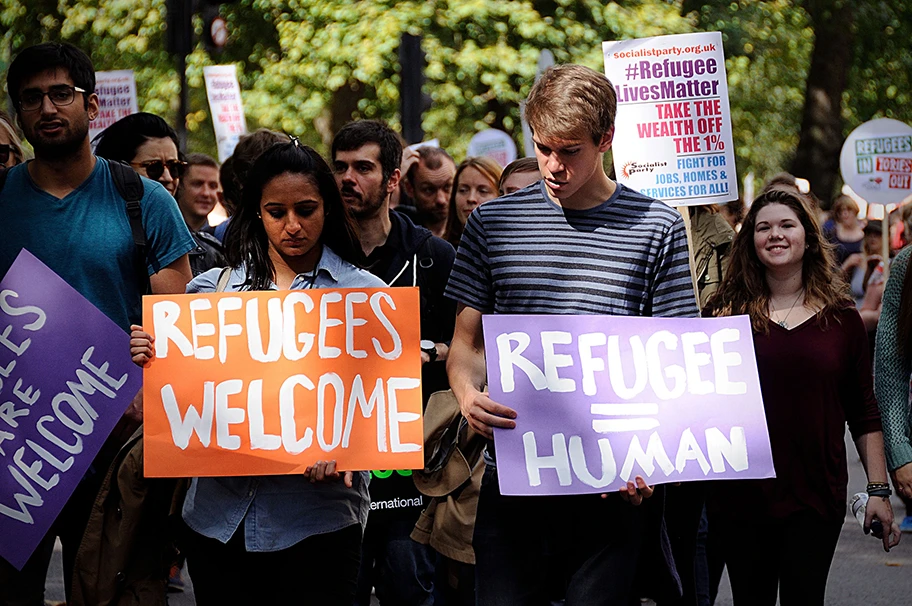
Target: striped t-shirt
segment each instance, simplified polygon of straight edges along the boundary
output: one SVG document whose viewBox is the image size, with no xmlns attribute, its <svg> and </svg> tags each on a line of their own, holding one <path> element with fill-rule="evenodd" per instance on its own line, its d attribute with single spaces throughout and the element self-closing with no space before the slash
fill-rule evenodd
<svg viewBox="0 0 912 606">
<path fill-rule="evenodd" d="M 690 273 L 685 229 L 680 215 L 665 204 L 618 184 L 615 193 L 602 205 L 583 211 L 562 208 L 546 197 L 543 182 L 478 206 L 468 218 L 445 295 L 483 313 L 526 314 L 586 314 L 694 317 L 698 314 Z"/>
</svg>

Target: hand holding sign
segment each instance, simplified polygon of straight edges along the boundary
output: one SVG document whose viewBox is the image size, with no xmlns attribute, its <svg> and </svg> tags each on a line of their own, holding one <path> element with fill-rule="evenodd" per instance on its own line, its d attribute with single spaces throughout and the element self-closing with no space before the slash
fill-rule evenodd
<svg viewBox="0 0 912 606">
<path fill-rule="evenodd" d="M 481 392 L 471 389 L 464 401 L 460 403 L 461 411 L 472 429 L 489 439 L 494 439 L 494 428 L 511 429 L 515 428 L 516 411 L 491 399 L 488 392 Z"/>
</svg>

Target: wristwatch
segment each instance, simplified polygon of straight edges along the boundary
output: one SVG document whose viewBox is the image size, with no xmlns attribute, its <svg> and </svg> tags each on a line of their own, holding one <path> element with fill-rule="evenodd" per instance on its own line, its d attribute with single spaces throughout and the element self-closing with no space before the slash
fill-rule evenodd
<svg viewBox="0 0 912 606">
<path fill-rule="evenodd" d="M 428 354 L 430 362 L 434 362 L 438 356 L 436 345 L 433 341 L 429 340 L 420 340 L 420 350 Z"/>
</svg>

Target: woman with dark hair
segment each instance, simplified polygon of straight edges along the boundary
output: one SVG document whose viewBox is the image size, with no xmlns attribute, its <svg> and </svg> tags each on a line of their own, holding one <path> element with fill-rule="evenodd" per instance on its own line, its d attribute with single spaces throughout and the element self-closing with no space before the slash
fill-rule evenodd
<svg viewBox="0 0 912 606">
<path fill-rule="evenodd" d="M 776 475 L 776 479 L 712 482 L 709 487 L 710 528 L 721 537 L 736 605 L 776 605 L 777 592 L 783 604 L 823 605 L 829 569 L 846 513 L 847 465 L 844 435 L 847 422 L 869 480 L 865 530 L 869 529 L 875 517 L 884 525 L 883 546 L 886 551 L 900 541 L 890 505 L 880 419 L 872 389 L 867 338 L 864 325 L 832 260 L 831 251 L 804 196 L 791 190 L 771 189 L 756 199 L 732 245 L 730 266 L 715 296 L 708 303 L 707 312 L 713 316 L 749 315 L 753 331 L 753 338 Z"/>
<path fill-rule="evenodd" d="M 335 472 L 335 461 L 317 463 L 300 476 L 193 478 L 182 510 L 188 533 L 184 544 L 198 605 L 299 603 L 305 595 L 307 603 L 346 606 L 353 603 L 358 575 L 362 534 L 369 507 L 367 472 Z M 369 288 L 386 286 L 380 279 L 355 266 L 363 257 L 353 222 L 342 201 L 333 174 L 325 161 L 312 149 L 294 141 L 273 146 L 259 157 L 248 175 L 237 211 L 228 229 L 226 240 L 230 270 L 225 291 L 327 288 Z M 150 337 L 136 326 L 130 343 L 135 363 L 144 364 L 152 355 Z M 196 277 L 187 287 L 187 293 L 216 292 L 222 270 L 215 269 Z"/>
<path fill-rule="evenodd" d="M 180 178 L 184 172 L 186 165 L 180 158 L 177 134 L 161 117 L 148 113 L 140 112 L 122 118 L 97 135 L 95 139 L 95 154 L 106 159 L 128 163 L 141 175 L 162 184 L 171 195 L 175 197 Z"/>
<path fill-rule="evenodd" d="M 912 246 L 907 246 L 894 258 L 883 294 L 882 307 L 876 336 L 875 357 L 875 390 L 882 417 L 887 464 L 893 479 L 894 486 L 907 505 L 907 516 L 902 525 L 912 527 L 912 520 L 909 516 L 909 502 L 912 497 L 912 420 L 910 413 L 910 370 L 912 366 L 912 265 L 910 261 Z"/>
<path fill-rule="evenodd" d="M 122 118 L 101 132 L 96 138 L 95 155 L 129 164 L 142 176 L 158 182 L 175 198 L 180 182 L 187 166 L 178 149 L 177 133 L 161 118 L 153 114 L 140 112 Z M 224 250 L 220 241 L 205 232 L 195 231 L 191 228 L 196 247 L 188 253 L 193 277 L 207 270 L 225 265 Z"/>
</svg>

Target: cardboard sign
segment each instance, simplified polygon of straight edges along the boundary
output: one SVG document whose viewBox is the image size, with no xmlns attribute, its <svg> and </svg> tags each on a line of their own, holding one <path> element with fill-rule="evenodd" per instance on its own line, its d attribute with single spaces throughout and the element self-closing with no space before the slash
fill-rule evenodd
<svg viewBox="0 0 912 606">
<path fill-rule="evenodd" d="M 864 123 L 853 130 L 843 145 L 840 157 L 840 167 L 843 180 L 859 195 L 870 203 L 883 204 L 900 203 L 912 193 L 912 127 L 897 120 L 882 118 Z"/>
<path fill-rule="evenodd" d="M 612 492 L 640 474 L 649 484 L 716 479 L 751 479 L 775 476 L 748 318 L 686 319 L 557 315 L 487 315 L 483 320 L 490 398 L 517 410 L 516 429 L 494 431 L 500 491 L 510 495 L 578 494 Z"/>
<path fill-rule="evenodd" d="M 223 162 L 231 156 L 241 136 L 247 133 L 246 121 L 242 103 L 240 88 L 237 80 L 236 65 L 223 65 L 221 66 L 207 66 L 203 68 L 208 100 L 218 149 L 219 162 Z"/>
<path fill-rule="evenodd" d="M 152 477 L 238 476 L 296 474 L 319 460 L 336 460 L 340 470 L 410 469 L 423 467 L 422 399 L 420 381 L 419 297 L 417 288 L 335 289 L 221 293 L 144 297 L 144 326 L 155 338 L 155 357 L 144 371 L 145 474 Z"/>
<path fill-rule="evenodd" d="M 633 189 L 676 206 L 724 203 L 739 198 L 722 37 L 718 31 L 603 43 L 605 72 L 617 90 L 618 103 L 613 148 L 614 166 L 618 180 Z"/>
<path fill-rule="evenodd" d="M 133 70 L 117 70 L 96 72 L 96 85 L 95 92 L 99 98 L 99 112 L 96 118 L 90 122 L 89 140 L 93 140 L 96 136 L 113 123 L 127 116 L 138 112 L 137 89 Z"/>
<path fill-rule="evenodd" d="M 129 335 L 35 257 L 23 249 L 0 284 L 0 538 L 0 555 L 20 570 L 57 517 L 141 385 L 141 370 L 129 360 Z"/>
</svg>

